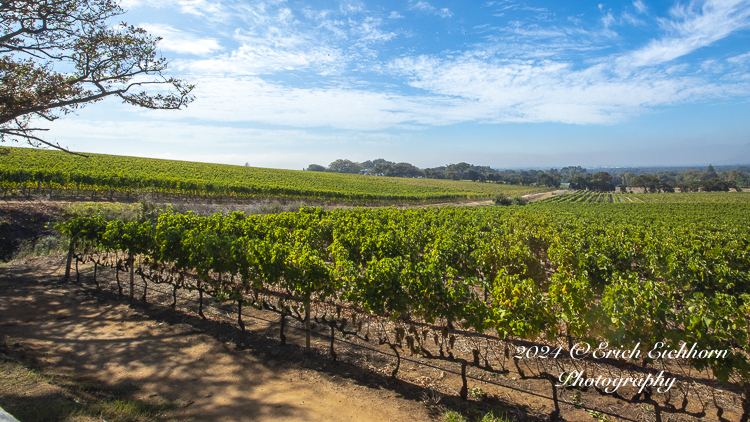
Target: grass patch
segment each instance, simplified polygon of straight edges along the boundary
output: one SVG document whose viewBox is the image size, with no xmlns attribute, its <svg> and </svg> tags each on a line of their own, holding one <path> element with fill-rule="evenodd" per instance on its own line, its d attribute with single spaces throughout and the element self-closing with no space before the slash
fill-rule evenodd
<svg viewBox="0 0 750 422">
<path fill-rule="evenodd" d="M 125 422 L 166 421 L 177 420 L 169 416 L 170 412 L 181 404 L 179 400 L 171 400 L 156 396 L 141 401 L 133 396 L 139 388 L 131 384 L 108 385 L 81 378 L 59 374 L 55 375 L 38 368 L 37 362 L 27 356 L 21 349 L 2 346 L 0 350 L 0 406 L 19 420 L 25 422 L 42 422 L 57 421 L 70 422 L 98 420 Z"/>
<path fill-rule="evenodd" d="M 476 419 L 470 419 L 466 417 L 460 413 L 456 411 L 451 410 L 447 410 L 444 414 L 443 421 L 448 422 L 511 422 L 515 420 L 510 418 L 505 414 L 501 416 L 496 416 L 493 411 L 487 413 Z"/>
<path fill-rule="evenodd" d="M 84 203 L 72 203 L 67 205 L 62 215 L 67 219 L 78 217 L 85 217 L 99 214 L 107 221 L 119 220 L 124 221 L 133 221 L 137 220 L 144 204 L 138 203 L 103 203 L 88 202 Z"/>
<path fill-rule="evenodd" d="M 61 236 L 49 235 L 44 237 L 36 239 L 31 239 L 23 242 L 17 251 L 13 254 L 12 259 L 24 259 L 34 257 L 68 253 L 69 240 Z"/>
</svg>

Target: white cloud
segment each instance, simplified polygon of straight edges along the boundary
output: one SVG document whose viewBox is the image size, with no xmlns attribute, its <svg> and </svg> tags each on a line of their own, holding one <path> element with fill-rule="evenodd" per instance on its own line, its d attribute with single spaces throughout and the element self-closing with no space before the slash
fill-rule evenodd
<svg viewBox="0 0 750 422">
<path fill-rule="evenodd" d="M 145 6 L 156 8 L 177 8 L 180 13 L 195 15 L 208 19 L 210 21 L 224 21 L 233 15 L 232 10 L 219 1 L 203 0 L 120 0 L 120 4 L 124 9 L 129 10 Z"/>
<path fill-rule="evenodd" d="M 176 29 L 168 25 L 156 24 L 141 24 L 140 27 L 155 35 L 163 38 L 159 45 L 160 48 L 174 52 L 188 54 L 203 55 L 224 49 L 215 38 L 200 38 L 194 35 Z"/>
<path fill-rule="evenodd" d="M 399 14 L 399 13 L 395 11 L 391 11 L 391 12 L 388 18 L 391 19 L 400 19 L 405 17 Z"/>
<path fill-rule="evenodd" d="M 644 20 L 639 19 L 627 12 L 623 12 L 622 15 L 622 19 L 623 21 L 635 26 L 641 26 L 646 24 Z"/>
<path fill-rule="evenodd" d="M 174 62 L 182 69 L 201 74 L 233 74 L 242 75 L 266 73 L 303 69 L 310 70 L 324 75 L 339 72 L 344 68 L 350 59 L 330 40 L 331 36 L 346 40 L 348 34 L 341 28 L 342 22 L 328 19 L 328 13 L 306 10 L 302 13 L 315 20 L 322 19 L 317 29 L 302 28 L 296 20 L 292 11 L 287 8 L 271 9 L 261 5 L 254 8 L 247 7 L 243 18 L 251 23 L 250 29 L 235 29 L 232 38 L 241 45 L 230 52 L 206 59 Z M 387 34 L 377 33 L 373 23 L 364 26 L 369 32 L 370 39 L 387 38 Z M 327 33 L 322 32 L 321 28 L 325 29 Z"/>
<path fill-rule="evenodd" d="M 671 19 L 660 19 L 661 27 L 668 32 L 669 36 L 656 40 L 651 41 L 647 46 L 624 57 L 619 61 L 622 67 L 635 67 L 656 65 L 670 61 L 688 54 L 698 49 L 712 44 L 739 30 L 750 28 L 750 0 L 708 0 L 703 2 L 691 2 L 689 6 L 678 4 L 670 9 Z"/>
<path fill-rule="evenodd" d="M 366 17 L 360 24 L 353 27 L 353 29 L 359 35 L 357 43 L 362 44 L 378 43 L 388 41 L 392 39 L 397 35 L 393 32 L 386 32 L 380 29 L 382 23 L 381 19 L 370 17 Z"/>
<path fill-rule="evenodd" d="M 646 13 L 648 9 L 644 2 L 641 0 L 637 0 L 633 2 L 634 7 L 637 9 L 638 13 Z"/>
<path fill-rule="evenodd" d="M 342 1 L 339 8 L 342 13 L 347 14 L 352 14 L 364 11 L 364 6 L 361 2 L 355 1 Z"/>
<path fill-rule="evenodd" d="M 704 72 L 719 73 L 724 71 L 724 67 L 723 64 L 714 59 L 710 59 L 708 60 L 704 60 L 701 64 L 700 62 L 700 67 Z"/>
<path fill-rule="evenodd" d="M 410 86 L 423 89 L 427 93 L 466 101 L 463 105 L 475 110 L 475 120 L 494 122 L 557 122 L 581 124 L 594 123 L 612 123 L 640 113 L 648 107 L 717 98 L 743 92 L 750 93 L 750 85 L 739 83 L 721 86 L 693 76 L 656 71 L 645 71 L 626 77 L 615 76 L 609 64 L 602 64 L 576 71 L 571 64 L 546 60 L 540 61 L 484 61 L 466 55 L 456 60 L 441 60 L 424 56 L 394 60 L 390 67 L 393 72 L 410 77 Z"/>
<path fill-rule="evenodd" d="M 309 127 L 330 127 L 339 129 L 368 131 L 388 129 L 401 124 L 440 125 L 473 120 L 472 115 L 480 110 L 465 106 L 467 101 L 439 96 L 410 96 L 352 88 L 295 88 L 269 83 L 257 77 L 229 78 L 214 77 L 209 79 L 197 79 L 195 95 L 201 99 L 173 118 L 202 119 L 229 122 L 257 122 L 284 126 Z"/>
<path fill-rule="evenodd" d="M 123 9 L 128 10 L 139 7 L 142 3 L 141 0 L 121 0 L 119 4 Z"/>
<path fill-rule="evenodd" d="M 423 1 L 419 1 L 419 2 L 413 5 L 410 9 L 414 10 L 418 10 L 445 18 L 449 18 L 453 16 L 453 14 L 448 8 L 444 8 L 438 9 L 427 2 Z"/>
<path fill-rule="evenodd" d="M 727 61 L 732 62 L 730 63 L 740 64 L 750 60 L 750 52 L 749 52 L 747 53 L 746 53 L 728 58 Z"/>
<path fill-rule="evenodd" d="M 388 68 L 392 74 L 406 78 L 411 86 L 424 92 L 406 95 L 363 87 L 296 88 L 267 82 L 258 77 L 217 77 L 193 80 L 199 85 L 195 93 L 199 100 L 173 118 L 226 122 L 248 122 L 297 127 L 327 127 L 346 130 L 373 131 L 448 125 L 463 122 L 559 122 L 571 124 L 609 124 L 619 122 L 653 107 L 750 94 L 750 83 L 739 80 L 733 83 L 717 84 L 696 76 L 683 66 L 675 66 L 661 71 L 649 69 L 623 77 L 616 75 L 611 64 L 601 64 L 578 70 L 570 63 L 547 60 L 480 60 L 474 55 L 466 54 L 453 59 L 438 59 L 426 56 L 401 58 L 392 61 Z"/>
<path fill-rule="evenodd" d="M 187 61 L 175 61 L 174 67 L 203 75 L 243 75 L 258 74 L 303 69 L 311 69 L 322 74 L 336 73 L 348 61 L 343 53 L 338 49 L 322 46 L 307 49 L 299 48 L 289 48 L 285 49 L 257 43 L 246 43 L 229 54 L 221 55 L 211 58 Z"/>
<path fill-rule="evenodd" d="M 221 21 L 227 19 L 231 14 L 222 6 L 221 2 L 206 0 L 178 0 L 177 3 L 180 7 L 181 13 L 191 14 L 213 20 Z"/>
</svg>

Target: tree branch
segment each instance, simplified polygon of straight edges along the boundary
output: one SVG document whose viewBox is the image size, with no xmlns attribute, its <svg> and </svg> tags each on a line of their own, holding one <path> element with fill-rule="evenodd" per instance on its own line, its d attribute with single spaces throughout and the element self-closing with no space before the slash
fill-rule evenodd
<svg viewBox="0 0 750 422">
<path fill-rule="evenodd" d="M 70 151 L 70 150 L 62 146 L 58 143 L 54 144 L 29 133 L 31 131 L 47 131 L 50 129 L 34 128 L 30 128 L 26 129 L 0 129 L 0 138 L 4 140 L 7 135 L 26 139 L 30 146 L 37 147 L 37 148 L 42 144 L 46 145 L 52 148 L 57 149 L 70 154 L 88 158 L 86 155 Z"/>
</svg>

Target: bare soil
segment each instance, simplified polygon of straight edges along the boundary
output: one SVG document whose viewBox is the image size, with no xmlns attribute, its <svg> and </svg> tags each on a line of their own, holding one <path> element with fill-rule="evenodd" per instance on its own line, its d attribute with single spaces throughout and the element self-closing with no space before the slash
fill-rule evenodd
<svg viewBox="0 0 750 422">
<path fill-rule="evenodd" d="M 256 326 L 239 342 L 226 341 L 226 328 L 222 322 L 198 321 L 194 317 L 158 307 L 141 306 L 77 285 L 59 283 L 63 260 L 46 258 L 14 263 L 0 268 L 0 289 L 3 299 L 0 303 L 0 344 L 6 345 L 6 352 L 36 357 L 41 373 L 54 373 L 55 377 L 82 377 L 113 389 L 130 385 L 136 390 L 131 398 L 145 402 L 158 397 L 178 405 L 160 416 L 164 419 L 206 421 L 425 421 L 438 419 L 441 410 L 423 405 L 414 392 L 394 381 L 390 388 L 359 374 L 349 365 L 329 362 L 319 356 L 301 356 L 297 347 L 279 347 L 279 343 L 263 338 L 264 326 Z M 41 382 L 16 397 L 1 397 L 0 405 L 23 421 L 30 408 L 66 398 L 59 385 Z M 13 375 L 0 373 L 0 378 Z"/>
<path fill-rule="evenodd" d="M 566 189 L 560 189 L 552 191 L 539 193 L 524 195 L 523 198 L 531 202 L 538 201 L 549 198 L 556 195 L 564 194 L 573 192 L 572 190 Z"/>
</svg>

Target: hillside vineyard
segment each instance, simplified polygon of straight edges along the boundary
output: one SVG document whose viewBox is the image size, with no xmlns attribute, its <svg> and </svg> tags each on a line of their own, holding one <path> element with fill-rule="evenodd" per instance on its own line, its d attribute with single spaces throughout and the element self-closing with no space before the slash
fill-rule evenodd
<svg viewBox="0 0 750 422">
<path fill-rule="evenodd" d="M 260 216 L 237 213 L 207 217 L 167 212 L 154 221 L 137 222 L 105 221 L 100 217 L 77 217 L 60 228 L 73 239 L 70 257 L 107 266 L 142 276 L 144 281 L 170 284 L 175 291 L 185 288 L 238 304 L 238 324 L 244 329 L 241 314 L 242 305 L 271 310 L 286 318 L 323 321 L 336 331 L 367 340 L 371 337 L 399 352 L 460 364 L 465 383 L 460 395 L 465 398 L 467 366 L 494 373 L 506 373 L 513 366 L 523 378 L 548 379 L 556 401 L 560 379 L 569 384 L 597 370 L 595 359 L 571 359 L 585 344 L 617 350 L 607 376 L 626 380 L 646 377 L 673 379 L 669 390 L 627 384 L 619 389 L 591 386 L 596 392 L 613 395 L 624 402 L 650 404 L 660 420 L 663 412 L 703 416 L 713 388 L 727 388 L 742 396 L 741 422 L 748 421 L 750 406 L 750 203 L 688 204 L 557 204 L 501 208 L 354 209 L 329 211 L 303 207 L 299 212 Z M 709 390 L 696 388 L 690 379 L 708 379 Z"/>
<path fill-rule="evenodd" d="M 0 184 L 4 197 L 18 195 L 28 198 L 36 196 L 47 197 L 85 196 L 91 199 L 136 198 L 145 192 L 183 199 L 224 198 L 244 199 L 274 197 L 325 200 L 373 201 L 410 201 L 488 198 L 499 193 L 523 194 L 547 189 L 535 187 L 447 180 L 386 177 L 273 169 L 96 154 L 87 154 L 86 158 L 57 151 L 46 151 L 23 148 L 6 148 L 11 152 L 0 156 Z"/>
</svg>

